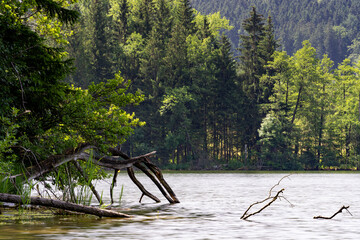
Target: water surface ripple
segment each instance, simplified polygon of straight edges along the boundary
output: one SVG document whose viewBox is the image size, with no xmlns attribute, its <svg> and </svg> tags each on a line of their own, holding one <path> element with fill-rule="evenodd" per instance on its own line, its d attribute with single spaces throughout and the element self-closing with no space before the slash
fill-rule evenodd
<svg viewBox="0 0 360 240">
<path fill-rule="evenodd" d="M 240 220 L 241 216 L 250 204 L 268 197 L 269 189 L 279 181 L 285 174 L 280 173 L 268 174 L 222 173 L 176 173 L 174 174 L 165 174 L 165 178 L 176 193 L 181 203 L 172 205 L 168 204 L 166 199 L 162 198 L 162 203 L 157 204 L 144 197 L 142 204 L 138 203 L 141 193 L 125 174 L 120 174 L 114 196 L 119 196 L 122 184 L 124 187 L 124 193 L 121 204 L 127 213 L 134 215 L 131 220 L 115 219 L 90 219 L 56 218 L 41 224 L 27 225 L 0 225 L 0 239 L 76 239 L 80 240 L 101 239 L 162 239 L 190 239 L 194 240 L 217 239 L 359 239 L 360 235 L 360 174 L 355 173 L 349 174 L 320 173 L 294 174 L 282 180 L 280 187 L 285 189 L 284 195 L 293 207 L 285 200 L 277 201 L 258 215 L 250 217 L 248 221 Z M 349 209 L 353 216 L 346 212 L 339 214 L 332 220 L 321 220 L 313 219 L 314 216 L 330 216 L 344 205 L 350 205 Z M 145 176 L 138 174 L 137 176 L 152 193 L 161 196 L 161 194 Z M 103 190 L 104 200 L 109 203 L 109 184 L 105 182 L 97 182 L 97 188 Z"/>
</svg>

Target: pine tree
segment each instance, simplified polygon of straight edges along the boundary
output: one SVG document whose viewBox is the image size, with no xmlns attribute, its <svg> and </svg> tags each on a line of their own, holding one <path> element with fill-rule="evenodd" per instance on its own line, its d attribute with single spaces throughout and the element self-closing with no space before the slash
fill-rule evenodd
<svg viewBox="0 0 360 240">
<path fill-rule="evenodd" d="M 191 5 L 190 0 L 180 0 L 180 1 L 177 12 L 177 17 L 180 25 L 182 25 L 186 30 L 189 34 L 193 34 L 197 31 L 195 21 L 195 16 L 194 11 Z"/>
<path fill-rule="evenodd" d="M 236 82 L 237 78 L 235 62 L 231 50 L 231 44 L 228 39 L 228 38 L 223 35 L 220 39 L 219 46 L 216 56 L 216 61 L 215 63 L 216 67 L 215 80 L 213 84 L 213 93 L 214 97 L 213 117 L 216 124 L 212 125 L 218 129 L 213 129 L 214 137 L 214 144 L 217 140 L 216 135 L 221 136 L 217 138 L 223 142 L 217 144 L 219 149 L 215 152 L 220 152 L 220 157 L 228 162 L 233 154 L 232 137 L 236 125 L 234 121 L 234 113 L 237 112 L 237 106 L 239 105 L 237 93 L 239 93 L 236 89 Z"/>
<path fill-rule="evenodd" d="M 250 147 L 255 147 L 258 137 L 258 131 L 262 118 L 266 116 L 266 110 L 262 109 L 261 104 L 267 103 L 273 89 L 273 83 L 270 81 L 260 82 L 261 76 L 267 72 L 266 64 L 271 58 L 277 46 L 276 40 L 274 38 L 274 32 L 271 18 L 268 18 L 267 26 L 265 23 L 265 19 L 262 14 L 258 14 L 255 7 L 253 7 L 250 13 L 250 17 L 244 20 L 242 25 L 247 35 L 240 35 L 241 42 L 240 51 L 241 52 L 240 61 L 241 79 L 243 91 L 246 94 L 247 98 L 245 102 L 245 111 L 248 116 L 247 126 L 245 129 L 247 138 L 246 143 Z"/>
<path fill-rule="evenodd" d="M 137 13 L 136 14 L 137 16 L 136 31 L 141 34 L 144 39 L 148 37 L 151 31 L 153 23 L 154 11 L 154 4 L 153 0 L 141 0 L 140 5 L 140 6 Z"/>
<path fill-rule="evenodd" d="M 173 17 L 171 16 L 171 12 L 169 4 L 166 0 L 159 0 L 156 2 L 155 9 L 154 24 L 153 29 L 155 29 L 156 30 L 161 41 L 165 44 L 165 41 L 169 39 L 171 36 L 171 30 L 173 22 Z"/>
<path fill-rule="evenodd" d="M 185 27 L 177 23 L 172 30 L 172 35 L 167 45 L 166 50 L 166 54 L 164 60 L 164 65 L 162 66 L 162 70 L 164 74 L 164 85 L 171 88 L 184 86 L 189 84 L 189 80 L 187 72 L 188 72 L 188 64 L 187 49 L 186 40 L 187 36 Z"/>
<path fill-rule="evenodd" d="M 109 39 L 107 30 L 108 28 L 108 18 L 106 15 L 108 11 L 109 6 L 107 1 L 94 0 L 92 4 L 92 8 L 94 25 L 93 41 L 94 45 L 92 48 L 92 50 L 94 57 L 92 64 L 93 71 L 95 76 L 95 81 L 100 82 L 106 79 L 110 79 L 113 75 L 111 71 L 110 59 L 109 58 L 110 50 L 108 40 Z"/>
<path fill-rule="evenodd" d="M 207 16 L 204 16 L 203 19 L 203 25 L 200 30 L 199 33 L 200 33 L 200 37 L 203 39 L 210 37 L 211 37 L 211 35 L 209 23 Z"/>
<path fill-rule="evenodd" d="M 130 12 L 130 7 L 129 5 L 128 0 L 120 0 L 119 9 L 120 10 L 119 15 L 119 33 L 120 39 L 122 44 L 125 44 L 127 39 L 128 31 L 128 19 Z"/>
<path fill-rule="evenodd" d="M 241 66 L 243 81 L 243 88 L 248 97 L 255 103 L 260 103 L 261 91 L 259 83 L 260 76 L 265 72 L 264 65 L 266 61 L 262 58 L 264 53 L 263 52 L 261 46 L 260 46 L 264 38 L 265 34 L 264 19 L 263 15 L 257 13 L 255 6 L 250 13 L 250 17 L 244 20 L 242 25 L 247 34 L 248 35 L 240 35 L 241 40 L 240 53 L 241 51 L 240 62 Z"/>
<path fill-rule="evenodd" d="M 273 55 L 279 46 L 278 42 L 275 38 L 274 27 L 273 25 L 271 16 L 268 16 L 266 26 L 265 24 L 264 31 L 264 36 L 262 40 L 259 45 L 262 56 L 263 61 L 264 61 L 266 65 L 267 63 L 274 60 Z M 273 93 L 274 84 L 273 81 L 272 81 L 267 78 L 263 79 L 266 80 L 260 82 L 262 93 L 261 99 L 260 102 L 263 103 L 269 103 L 269 98 Z M 274 74 L 274 70 L 270 68 L 264 67 L 264 72 L 265 70 L 268 76 L 273 76 Z"/>
</svg>

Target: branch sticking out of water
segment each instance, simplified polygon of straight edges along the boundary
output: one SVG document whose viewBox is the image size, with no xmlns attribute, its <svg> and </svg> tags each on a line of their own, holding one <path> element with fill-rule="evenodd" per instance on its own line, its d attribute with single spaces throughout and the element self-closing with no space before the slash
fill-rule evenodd
<svg viewBox="0 0 360 240">
<path fill-rule="evenodd" d="M 255 215 L 259 213 L 269 206 L 275 201 L 282 198 L 284 199 L 292 205 L 282 194 L 285 189 L 282 189 L 277 192 L 275 196 L 272 196 L 272 193 L 275 187 L 279 185 L 284 178 L 288 178 L 291 174 L 290 174 L 283 177 L 279 180 L 277 184 L 276 184 L 269 190 L 269 194 L 268 197 L 261 201 L 256 202 L 250 205 L 248 208 L 241 217 L 241 219 L 246 220 L 251 216 Z M 264 203 L 264 202 L 269 201 L 269 202 L 260 209 L 257 211 L 252 213 L 248 213 L 251 208 L 256 205 Z"/>
<path fill-rule="evenodd" d="M 340 213 L 344 210 L 346 210 L 352 217 L 352 215 L 349 210 L 348 211 L 349 206 L 342 206 L 339 210 L 330 217 L 316 216 L 312 217 L 315 219 L 331 219 L 335 217 L 336 215 Z"/>
</svg>

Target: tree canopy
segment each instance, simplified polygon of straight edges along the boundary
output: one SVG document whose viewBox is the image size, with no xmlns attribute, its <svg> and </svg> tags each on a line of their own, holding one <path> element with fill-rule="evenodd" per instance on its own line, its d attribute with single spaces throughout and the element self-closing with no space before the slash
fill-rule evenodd
<svg viewBox="0 0 360 240">
<path fill-rule="evenodd" d="M 222 1 L 212 0 L 192 0 L 193 6 L 203 14 L 207 14 L 219 12 L 228 19 L 234 27 L 228 34 L 234 49 L 238 47 L 240 43 L 238 33 L 243 34 L 245 30 L 242 26 L 242 22 L 248 17 L 248 13 L 254 5 L 259 13 L 265 15 L 271 14 L 275 29 L 275 33 L 280 42 L 281 48 L 289 54 L 293 54 L 302 47 L 302 42 L 308 40 L 317 50 L 318 58 L 326 54 L 337 64 L 341 63 L 345 58 L 351 56 L 351 59 L 356 60 L 359 55 L 358 42 L 359 22 L 360 20 L 358 12 L 360 2 L 356 0 L 328 0 L 324 1 L 310 0 L 264 1 L 266 0 L 226 0 Z"/>
<path fill-rule="evenodd" d="M 66 32 L 63 27 L 57 28 L 58 24 L 73 24 L 79 16 L 78 12 L 67 7 L 70 2 L 65 1 L 39 0 L 37 1 L 21 1 L 1 2 L 1 9 L 5 11 L 0 16 L 0 67 L 1 71 L 0 108 L 0 173 L 2 177 L 21 173 L 28 167 L 35 165 L 39 162 L 57 154 L 62 154 L 84 143 L 97 147 L 99 152 L 107 152 L 110 146 L 116 146 L 124 142 L 135 126 L 144 124 L 131 113 L 126 113 L 125 108 L 130 105 L 136 105 L 144 99 L 140 93 L 126 93 L 131 81 L 123 79 L 119 74 L 115 74 L 113 78 L 97 84 L 91 83 L 86 90 L 66 83 L 65 78 L 72 70 L 72 62 L 67 56 L 65 50 L 61 46 L 65 42 L 56 42 L 52 37 L 59 33 L 66 42 Z M 49 32 L 42 31 L 44 21 L 50 24 Z"/>
</svg>

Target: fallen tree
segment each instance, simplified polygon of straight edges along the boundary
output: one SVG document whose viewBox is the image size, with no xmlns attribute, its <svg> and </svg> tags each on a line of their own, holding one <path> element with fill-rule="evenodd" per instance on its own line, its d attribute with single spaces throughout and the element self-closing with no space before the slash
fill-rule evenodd
<svg viewBox="0 0 360 240">
<path fill-rule="evenodd" d="M 150 161 L 150 157 L 157 153 L 155 151 L 139 156 L 131 158 L 124 153 L 118 148 L 110 148 L 109 151 L 113 156 L 99 156 L 89 151 L 96 151 L 96 147 L 91 146 L 86 144 L 82 144 L 76 149 L 65 154 L 52 156 L 45 160 L 37 163 L 36 165 L 25 169 L 24 173 L 8 177 L 3 180 L 8 180 L 15 184 L 17 178 L 26 179 L 23 184 L 35 179 L 39 179 L 46 176 L 49 172 L 56 171 L 59 166 L 72 161 L 77 170 L 88 183 L 89 181 L 89 187 L 101 205 L 103 203 L 95 188 L 81 167 L 78 161 L 89 161 L 101 167 L 114 170 L 113 181 L 110 188 L 111 204 L 113 203 L 113 189 L 116 184 L 117 173 L 121 169 L 126 169 L 130 178 L 138 187 L 142 193 L 140 199 L 140 203 L 143 196 L 147 196 L 157 202 L 161 200 L 147 190 L 135 176 L 134 166 L 145 173 L 159 189 L 166 199 L 171 203 L 179 203 L 178 199 L 169 185 L 165 180 L 161 171 L 157 166 Z M 58 208 L 65 210 L 80 212 L 105 217 L 128 217 L 128 215 L 112 211 L 107 211 L 100 209 L 72 203 L 57 199 L 39 198 L 31 197 L 29 204 Z M 0 202 L 9 202 L 19 204 L 23 204 L 24 197 L 19 195 L 6 194 L 2 193 L 0 196 Z"/>
<path fill-rule="evenodd" d="M 102 209 L 94 207 L 81 205 L 59 200 L 36 197 L 29 197 L 26 201 L 27 204 L 36 205 L 55 208 L 76 212 L 94 215 L 101 217 L 108 217 L 127 218 L 132 217 L 129 215 L 110 210 Z M 19 195 L 0 193 L 0 201 L 5 202 L 19 204 L 24 204 L 24 197 Z"/>
</svg>

